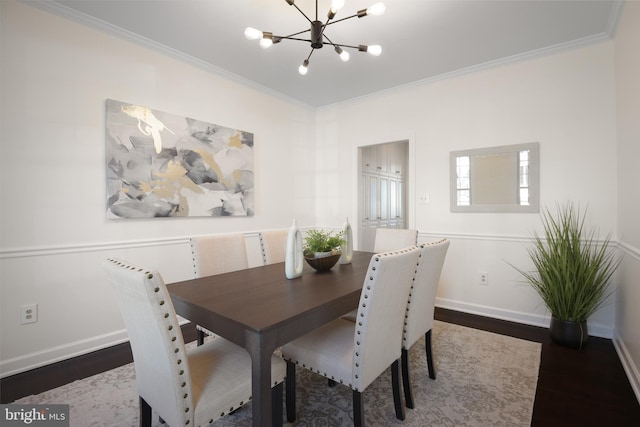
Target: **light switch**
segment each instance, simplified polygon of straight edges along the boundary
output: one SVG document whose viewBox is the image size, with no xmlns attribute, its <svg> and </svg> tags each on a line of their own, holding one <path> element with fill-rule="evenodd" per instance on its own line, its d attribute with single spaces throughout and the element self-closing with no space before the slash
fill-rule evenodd
<svg viewBox="0 0 640 427">
<path fill-rule="evenodd" d="M 430 202 L 430 194 L 428 193 L 421 193 L 418 197 L 418 203 L 421 204 L 429 204 Z"/>
</svg>

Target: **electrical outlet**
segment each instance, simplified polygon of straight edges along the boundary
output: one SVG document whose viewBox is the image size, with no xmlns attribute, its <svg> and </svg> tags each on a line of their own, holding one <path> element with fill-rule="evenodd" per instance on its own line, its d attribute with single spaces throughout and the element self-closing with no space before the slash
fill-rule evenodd
<svg viewBox="0 0 640 427">
<path fill-rule="evenodd" d="M 37 304 L 30 304 L 26 305 L 22 305 L 20 308 L 20 324 L 24 324 L 35 323 L 38 319 Z"/>
<path fill-rule="evenodd" d="M 484 285 L 488 285 L 488 272 L 480 271 L 479 270 L 478 277 L 479 284 Z"/>
</svg>

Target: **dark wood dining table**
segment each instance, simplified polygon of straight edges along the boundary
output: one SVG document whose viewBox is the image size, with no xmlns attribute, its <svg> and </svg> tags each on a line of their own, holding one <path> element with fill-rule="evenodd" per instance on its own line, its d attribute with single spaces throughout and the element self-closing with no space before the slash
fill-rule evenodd
<svg viewBox="0 0 640 427">
<path fill-rule="evenodd" d="M 188 280 L 167 285 L 177 314 L 244 348 L 249 352 L 252 362 L 252 425 L 262 427 L 271 423 L 271 356 L 277 348 L 335 319 L 357 307 L 363 283 L 372 253 L 355 251 L 350 264 L 337 264 L 329 271 L 317 272 L 305 264 L 301 278 L 286 279 L 284 262 L 217 275 Z"/>
</svg>

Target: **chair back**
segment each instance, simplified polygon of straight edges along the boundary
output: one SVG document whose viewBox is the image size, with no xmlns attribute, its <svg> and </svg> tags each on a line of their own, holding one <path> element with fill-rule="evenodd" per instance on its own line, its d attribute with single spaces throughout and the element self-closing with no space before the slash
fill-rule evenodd
<svg viewBox="0 0 640 427">
<path fill-rule="evenodd" d="M 285 260 L 286 249 L 288 233 L 288 229 L 281 229 L 277 230 L 261 231 L 259 234 L 263 259 L 263 264 L 267 265 L 275 263 L 284 262 Z"/>
<path fill-rule="evenodd" d="M 246 249 L 245 236 L 241 233 L 226 234 L 191 237 L 191 244 L 195 278 L 230 272 L 245 269 L 249 267 Z"/>
<path fill-rule="evenodd" d="M 402 328 L 408 297 L 420 254 L 420 248 L 414 246 L 400 250 L 373 255 L 364 281 L 356 318 L 353 352 L 353 388 L 361 392 L 401 355 Z"/>
<path fill-rule="evenodd" d="M 413 286 L 410 294 L 406 310 L 406 319 L 403 336 L 403 348 L 407 350 L 420 338 L 433 328 L 435 300 L 442 269 L 450 242 L 447 238 L 436 242 L 421 245 L 421 254 L 418 263 Z"/>
<path fill-rule="evenodd" d="M 102 263 L 110 284 L 115 288 L 120 309 L 129 337 L 133 354 L 138 394 L 153 408 L 161 409 L 161 416 L 169 425 L 176 426 L 193 425 L 193 394 L 183 337 L 170 296 L 159 273 L 133 266 L 116 259 L 108 259 Z"/>
<path fill-rule="evenodd" d="M 411 246 L 417 245 L 418 230 L 414 229 L 377 228 L 374 243 L 374 252 L 379 253 L 402 249 Z"/>
</svg>

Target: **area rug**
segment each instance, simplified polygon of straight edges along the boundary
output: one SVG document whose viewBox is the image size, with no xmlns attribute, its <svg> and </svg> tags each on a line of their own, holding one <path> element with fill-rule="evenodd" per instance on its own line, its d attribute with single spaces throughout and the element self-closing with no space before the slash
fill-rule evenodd
<svg viewBox="0 0 640 427">
<path fill-rule="evenodd" d="M 363 397 L 367 425 L 372 426 L 509 426 L 530 426 L 540 362 L 541 344 L 442 322 L 435 321 L 432 341 L 437 379 L 432 381 L 428 376 L 424 347 L 424 338 L 416 343 L 410 351 L 410 367 L 416 409 L 407 409 L 405 422 L 395 419 L 389 371 L 383 374 L 365 390 Z M 105 426 L 125 427 L 138 425 L 138 397 L 136 392 L 133 363 L 46 392 L 16 400 L 20 404 L 70 404 L 70 425 L 74 427 Z M 325 378 L 298 367 L 297 384 L 297 419 L 294 426 L 332 427 L 353 425 L 351 390 L 344 386 L 328 387 Z M 247 405 L 235 413 L 215 422 L 213 427 L 251 426 L 251 406 Z M 154 414 L 153 427 L 162 426 Z"/>
</svg>

